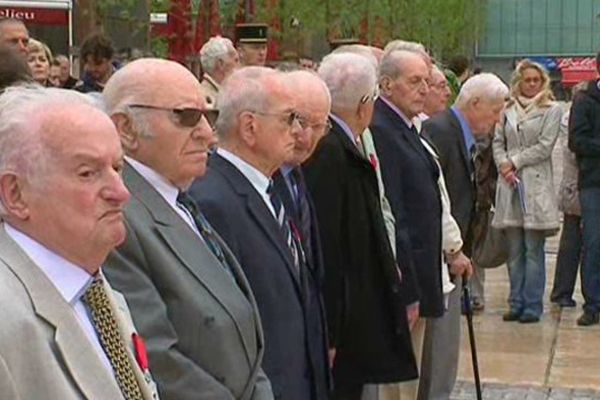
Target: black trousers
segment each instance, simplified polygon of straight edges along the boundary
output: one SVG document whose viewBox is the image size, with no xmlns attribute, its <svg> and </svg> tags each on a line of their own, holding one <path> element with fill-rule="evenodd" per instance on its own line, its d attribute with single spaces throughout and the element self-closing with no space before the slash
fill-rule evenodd
<svg viewBox="0 0 600 400">
<path fill-rule="evenodd" d="M 582 258 L 582 249 L 583 245 L 582 240 L 581 217 L 576 215 L 568 214 L 564 214 L 563 224 L 558 253 L 553 286 L 550 299 L 554 302 L 564 299 L 572 299 L 579 265 Z"/>
</svg>

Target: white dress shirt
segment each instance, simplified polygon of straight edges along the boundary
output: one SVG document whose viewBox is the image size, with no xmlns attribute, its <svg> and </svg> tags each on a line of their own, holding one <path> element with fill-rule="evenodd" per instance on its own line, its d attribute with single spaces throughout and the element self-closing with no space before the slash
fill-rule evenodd
<svg viewBox="0 0 600 400">
<path fill-rule="evenodd" d="M 235 166 L 248 180 L 261 197 L 275 219 L 277 219 L 269 194 L 267 192 L 269 186 L 271 182 L 271 179 L 251 165 L 234 154 L 222 148 L 218 148 L 217 153 Z"/>
<path fill-rule="evenodd" d="M 198 237 L 202 238 L 194 221 L 190 213 L 176 201 L 180 190 L 158 173 L 151 168 L 136 160 L 126 156 L 125 158 L 128 164 L 143 177 L 161 196 L 168 204 L 190 227 L 194 231 Z"/>
<path fill-rule="evenodd" d="M 114 374 L 111 364 L 102 347 L 90 316 L 82 300 L 83 295 L 92 281 L 93 277 L 81 267 L 74 264 L 48 249 L 34 239 L 5 223 L 5 231 L 11 237 L 33 262 L 44 273 L 67 303 L 73 308 L 77 319 L 96 352 L 109 372 Z"/>
</svg>

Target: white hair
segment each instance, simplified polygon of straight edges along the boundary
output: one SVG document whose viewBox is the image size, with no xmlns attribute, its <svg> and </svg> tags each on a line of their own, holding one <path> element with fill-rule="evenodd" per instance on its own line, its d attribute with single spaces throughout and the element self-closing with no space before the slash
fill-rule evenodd
<svg viewBox="0 0 600 400">
<path fill-rule="evenodd" d="M 256 66 L 250 66 L 241 68 L 233 72 L 229 77 L 225 79 L 221 86 L 218 94 L 217 103 L 219 106 L 219 115 L 216 123 L 217 133 L 222 139 L 235 129 L 239 113 L 243 111 L 256 110 L 266 110 L 270 105 L 270 94 L 265 77 L 281 76 L 282 72 L 277 71 L 269 68 Z"/>
<path fill-rule="evenodd" d="M 42 116 L 50 112 L 54 112 L 58 108 L 67 110 L 77 106 L 86 105 L 94 108 L 93 103 L 84 95 L 75 91 L 56 88 L 30 87 L 9 87 L 0 96 L 0 174 L 11 172 L 25 176 L 29 181 L 41 184 L 43 180 L 39 172 L 47 170 L 51 157 L 48 147 L 44 145 L 41 136 L 45 128 L 40 121 Z M 6 211 L 0 203 L 0 214 L 4 215 Z M 47 111 L 50 107 L 53 111 Z"/>
<path fill-rule="evenodd" d="M 371 61 L 367 58 L 361 55 L 350 53 L 335 53 L 327 56 L 323 59 L 318 71 L 319 76 L 326 84 L 330 92 L 332 101 L 332 108 L 337 109 L 352 109 L 356 108 L 361 100 L 366 95 L 374 92 L 377 78 L 376 73 L 376 69 Z"/>
<path fill-rule="evenodd" d="M 489 101 L 496 101 L 508 99 L 509 94 L 509 90 L 506 84 L 494 74 L 490 73 L 481 73 L 470 78 L 463 84 L 456 100 L 456 105 L 461 106 L 465 106 L 472 100 L 476 98 L 485 99 Z"/>
<path fill-rule="evenodd" d="M 379 65 L 379 76 L 382 77 L 386 76 L 392 79 L 395 79 L 403 75 L 403 69 L 402 67 L 407 60 L 412 59 L 416 57 L 422 58 L 419 54 L 408 50 L 392 50 L 384 54 L 381 61 Z"/>
<path fill-rule="evenodd" d="M 389 53 L 393 51 L 402 50 L 420 54 L 427 54 L 427 50 L 423 44 L 416 42 L 401 40 L 399 39 L 391 41 L 385 46 L 384 51 L 385 54 Z"/>
<path fill-rule="evenodd" d="M 228 53 L 236 51 L 230 39 L 219 36 L 216 36 L 209 39 L 202 47 L 199 52 L 202 69 L 206 72 L 211 73 L 214 69 L 218 60 L 223 59 Z"/>
</svg>

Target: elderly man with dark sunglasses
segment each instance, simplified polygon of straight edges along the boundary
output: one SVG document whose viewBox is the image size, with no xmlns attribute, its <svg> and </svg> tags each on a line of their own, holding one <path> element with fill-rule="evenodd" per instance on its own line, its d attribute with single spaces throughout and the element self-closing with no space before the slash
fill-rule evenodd
<svg viewBox="0 0 600 400">
<path fill-rule="evenodd" d="M 297 113 L 294 94 L 287 84 L 288 78 L 284 73 L 262 67 L 246 67 L 236 71 L 222 84 L 217 101 L 221 111 L 216 125 L 220 148 L 210 157 L 207 174 L 192 185 L 191 193 L 216 229 L 234 252 L 246 274 L 256 298 L 265 332 L 265 355 L 263 367 L 271 382 L 275 399 L 296 400 L 327 400 L 327 390 L 324 386 L 326 373 L 323 369 L 324 353 L 322 327 L 314 325 L 315 309 L 312 296 L 314 284 L 299 232 L 278 193 L 273 189 L 272 176 L 293 154 L 297 136 L 301 134 L 301 116 Z"/>
<path fill-rule="evenodd" d="M 126 65 L 110 78 L 103 93 L 107 110 L 117 127 L 126 156 L 123 178 L 133 197 L 125 212 L 127 239 L 108 260 L 106 274 L 110 282 L 124 293 L 136 325 L 147 341 L 148 352 L 161 397 L 168 399 L 222 399 L 267 400 L 274 399 L 270 384 L 261 367 L 264 349 L 262 329 L 255 300 L 245 276 L 232 252 L 211 226 L 186 191 L 194 179 L 205 174 L 209 148 L 217 142 L 211 124 L 215 112 L 206 109 L 205 97 L 198 82 L 190 72 L 175 62 L 156 59 L 141 59 Z"/>
</svg>

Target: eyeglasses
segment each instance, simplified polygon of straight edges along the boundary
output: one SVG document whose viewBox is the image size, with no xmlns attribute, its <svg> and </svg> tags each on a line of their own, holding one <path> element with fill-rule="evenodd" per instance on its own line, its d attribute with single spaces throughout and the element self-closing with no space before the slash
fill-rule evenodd
<svg viewBox="0 0 600 400">
<path fill-rule="evenodd" d="M 360 99 L 360 103 L 363 104 L 364 104 L 370 100 L 374 101 L 378 98 L 379 94 L 379 91 L 377 86 L 373 92 L 365 95 Z"/>
<path fill-rule="evenodd" d="M 186 127 L 195 127 L 203 116 L 211 127 L 214 131 L 216 121 L 218 117 L 218 109 L 201 109 L 189 107 L 181 108 L 171 108 L 140 104 L 132 104 L 128 107 L 147 109 L 169 111 L 180 125 Z"/>
<path fill-rule="evenodd" d="M 296 111 L 293 111 L 281 113 L 270 113 L 252 110 L 248 110 L 248 112 L 265 116 L 280 117 L 285 117 L 285 121 L 287 125 L 291 127 L 296 120 L 300 123 L 300 122 L 302 118 Z"/>
<path fill-rule="evenodd" d="M 332 127 L 332 123 L 328 120 L 324 123 L 319 123 L 313 124 L 309 123 L 308 119 L 307 119 L 303 117 L 299 117 L 299 122 L 302 128 L 305 129 L 311 128 L 310 129 L 315 132 L 321 132 L 322 130 L 323 134 L 327 134 Z"/>
</svg>

